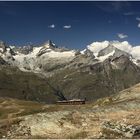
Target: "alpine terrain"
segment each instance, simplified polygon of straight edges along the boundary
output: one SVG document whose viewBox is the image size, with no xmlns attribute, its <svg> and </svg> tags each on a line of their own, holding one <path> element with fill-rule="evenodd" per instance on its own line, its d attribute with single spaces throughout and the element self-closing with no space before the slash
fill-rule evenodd
<svg viewBox="0 0 140 140">
<path fill-rule="evenodd" d="M 139 102 L 140 96 L 140 85 L 138 84 L 140 81 L 140 47 L 131 45 L 126 41 L 121 42 L 117 41 L 112 41 L 94 42 L 86 47 L 84 50 L 73 50 L 63 47 L 58 46 L 50 40 L 41 45 L 32 45 L 21 47 L 11 46 L 1 40 L 0 45 L 0 137 L 7 138 L 140 138 L 140 119 L 138 114 L 140 113 L 140 106 Z M 56 101 L 70 100 L 73 99 L 86 99 L 86 105 L 55 105 Z"/>
</svg>

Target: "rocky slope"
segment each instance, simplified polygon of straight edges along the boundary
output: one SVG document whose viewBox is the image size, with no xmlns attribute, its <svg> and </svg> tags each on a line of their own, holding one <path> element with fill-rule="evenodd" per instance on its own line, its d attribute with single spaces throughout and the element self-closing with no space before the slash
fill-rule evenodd
<svg viewBox="0 0 140 140">
<path fill-rule="evenodd" d="M 18 69 L 19 68 L 12 67 L 8 65 L 9 66 L 1 66 L 0 69 L 0 97 L 8 97 L 22 99 L 27 100 L 31 100 L 41 102 L 45 102 L 50 103 L 54 102 L 59 99 L 57 98 L 60 96 L 57 96 L 55 89 L 52 88 L 54 87 L 50 87 L 49 82 L 45 79 L 40 77 L 33 73 L 29 72 L 23 72 Z"/>
<path fill-rule="evenodd" d="M 75 106 L 69 105 L 63 106 L 65 105 L 51 105 L 46 108 L 46 112 L 23 116 L 16 119 L 21 120 L 10 126 L 9 130 L 4 137 L 13 138 L 76 138 L 113 138 L 111 139 L 120 138 L 118 139 L 125 138 L 140 138 L 140 115 L 139 117 L 140 109 L 140 83 L 134 86 L 119 93 L 112 96 L 101 99 L 94 103 L 82 105 Z"/>
<path fill-rule="evenodd" d="M 100 63 L 94 60 L 91 64 L 87 65 L 85 63 L 81 63 L 74 61 L 65 69 L 60 71 L 49 78 L 48 78 L 51 83 L 54 87 L 58 86 L 60 90 L 67 99 L 80 98 L 82 99 L 86 97 L 88 101 L 95 100 L 99 98 L 107 96 L 115 93 L 131 86 L 139 82 L 140 78 L 140 71 L 139 67 L 132 63 L 128 58 L 128 57 L 122 55 L 120 57 L 113 59 L 110 58 L 105 60 L 105 61 Z M 90 64 L 91 59 L 87 58 L 86 62 L 87 60 Z M 83 61 L 81 57 L 80 56 L 80 61 Z"/>
</svg>

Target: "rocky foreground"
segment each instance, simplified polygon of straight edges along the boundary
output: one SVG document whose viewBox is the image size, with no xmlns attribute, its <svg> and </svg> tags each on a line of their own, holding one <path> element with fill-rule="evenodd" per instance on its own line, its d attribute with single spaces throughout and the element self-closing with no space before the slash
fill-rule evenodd
<svg viewBox="0 0 140 140">
<path fill-rule="evenodd" d="M 25 114 L 25 107 L 24 109 L 24 113 L 17 116 L 12 116 L 15 122 L 10 125 L 5 134 L 2 135 L 2 137 L 11 138 L 140 138 L 140 83 L 130 88 L 125 90 L 119 93 L 109 97 L 101 99 L 94 103 L 88 103 L 84 105 L 48 105 L 44 105 L 40 106 L 46 110 L 35 113 L 29 115 Z"/>
</svg>

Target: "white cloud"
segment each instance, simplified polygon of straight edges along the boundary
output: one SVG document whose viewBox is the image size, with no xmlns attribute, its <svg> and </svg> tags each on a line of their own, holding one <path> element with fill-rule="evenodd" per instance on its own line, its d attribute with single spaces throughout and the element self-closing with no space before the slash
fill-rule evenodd
<svg viewBox="0 0 140 140">
<path fill-rule="evenodd" d="M 113 41 L 110 43 L 114 44 L 112 45 L 119 49 L 128 53 L 130 53 L 132 49 L 132 45 L 128 43 L 130 42 L 126 41 L 120 42 L 118 41 Z"/>
<path fill-rule="evenodd" d="M 140 17 L 136 17 L 136 20 L 139 21 L 140 21 Z"/>
<path fill-rule="evenodd" d="M 94 42 L 91 44 L 87 46 L 87 48 L 95 53 L 97 53 L 101 50 L 105 48 L 109 45 L 109 41 L 103 41 L 101 42 Z"/>
<path fill-rule="evenodd" d="M 63 28 L 66 29 L 70 29 L 71 27 L 71 25 L 64 25 Z"/>
<path fill-rule="evenodd" d="M 136 59 L 140 59 L 140 46 L 134 46 L 132 49 L 131 53 L 134 58 Z"/>
<path fill-rule="evenodd" d="M 138 28 L 140 28 L 140 22 L 138 25 Z"/>
<path fill-rule="evenodd" d="M 140 27 L 140 17 L 136 17 L 136 20 L 139 21 L 138 25 L 137 26 L 139 29 Z"/>
<path fill-rule="evenodd" d="M 117 34 L 120 39 L 123 39 L 128 37 L 129 36 L 122 33 L 119 33 Z"/>
<path fill-rule="evenodd" d="M 139 29 L 140 27 L 140 17 L 136 17 L 136 20 L 139 22 L 137 26 Z"/>
<path fill-rule="evenodd" d="M 132 50 L 132 46 L 126 41 L 121 42 L 117 41 L 109 41 L 111 42 L 107 41 L 104 41 L 100 42 L 94 42 L 86 47 L 93 52 L 95 53 L 93 54 L 98 54 L 99 51 L 105 48 L 110 44 L 111 44 L 117 48 L 126 52 L 130 53 Z"/>
<path fill-rule="evenodd" d="M 56 25 L 52 24 L 47 27 L 49 28 L 55 28 L 55 26 Z"/>
</svg>

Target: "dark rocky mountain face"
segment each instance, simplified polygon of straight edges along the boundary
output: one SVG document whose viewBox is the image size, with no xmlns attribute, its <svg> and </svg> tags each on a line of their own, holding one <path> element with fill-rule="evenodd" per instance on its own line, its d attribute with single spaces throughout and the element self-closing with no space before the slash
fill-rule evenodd
<svg viewBox="0 0 140 140">
<path fill-rule="evenodd" d="M 93 53 L 93 52 L 88 49 L 86 49 L 86 51 L 84 53 L 85 55 L 90 57 L 95 58 L 94 54 Z"/>
<path fill-rule="evenodd" d="M 121 56 L 114 60 L 108 59 L 101 63 L 92 64 L 75 69 L 65 69 L 60 72 L 57 74 L 53 75 L 50 79 L 51 80 L 53 85 L 55 86 L 59 86 L 59 88 L 67 99 L 80 98 L 82 99 L 86 97 L 87 100 L 95 100 L 99 98 L 107 96 L 118 92 L 135 84 L 136 83 L 140 82 L 140 69 L 134 64 L 125 56 Z M 111 64 L 114 63 L 114 65 Z"/>
</svg>

